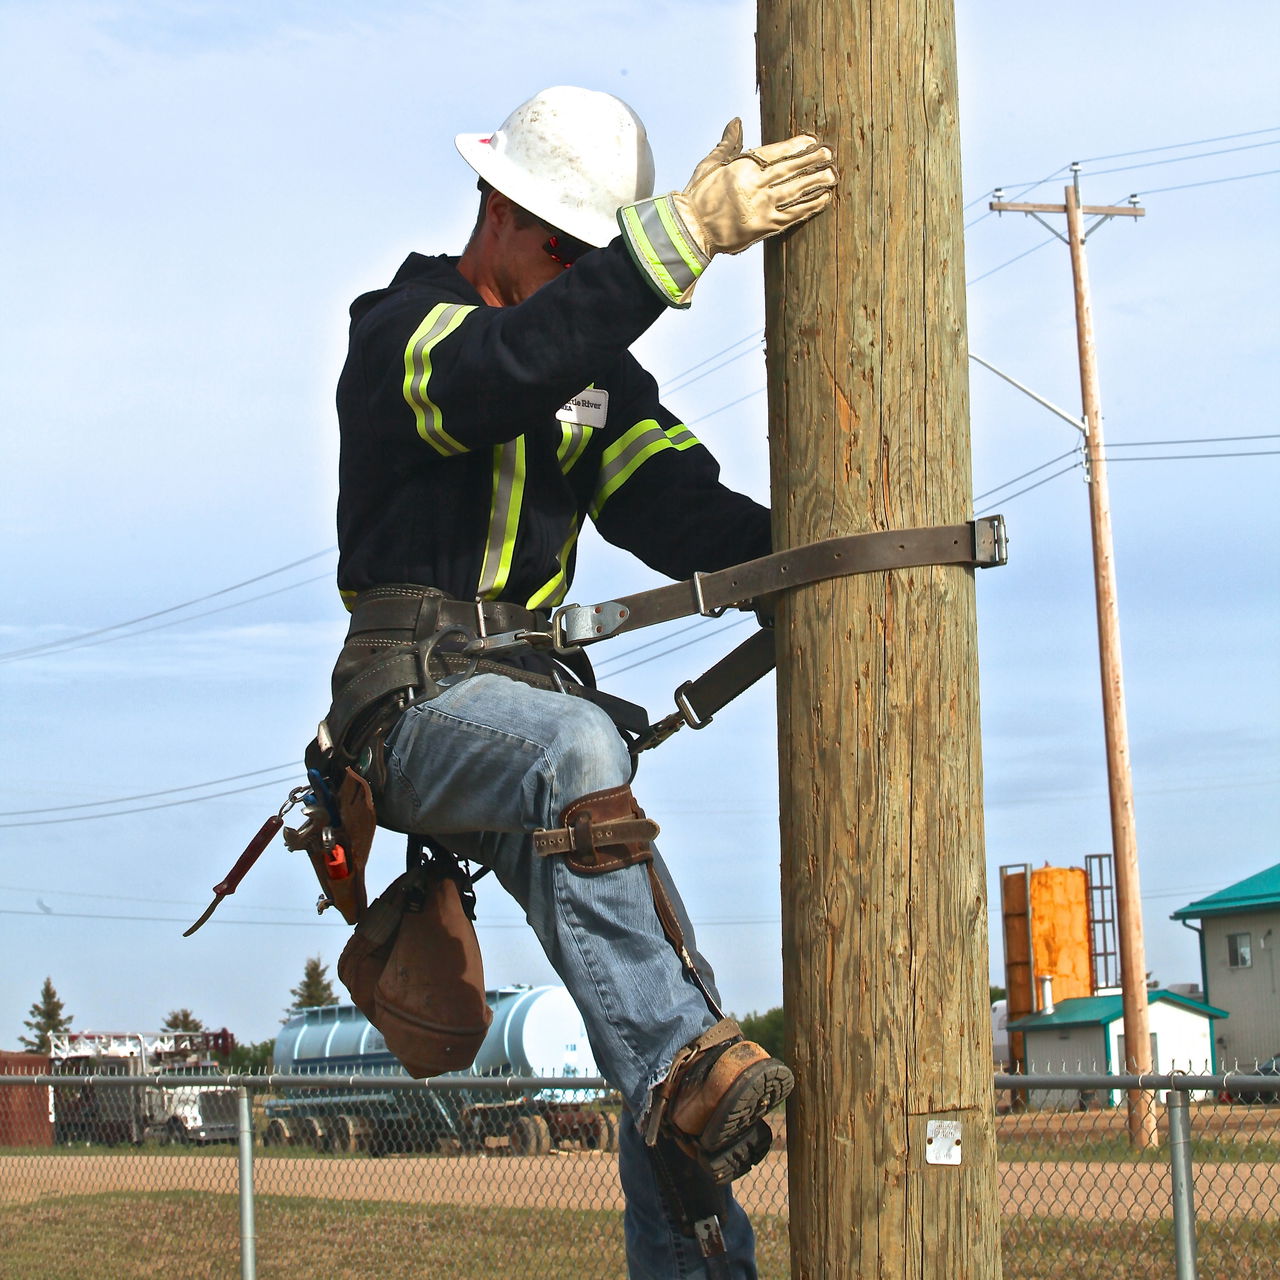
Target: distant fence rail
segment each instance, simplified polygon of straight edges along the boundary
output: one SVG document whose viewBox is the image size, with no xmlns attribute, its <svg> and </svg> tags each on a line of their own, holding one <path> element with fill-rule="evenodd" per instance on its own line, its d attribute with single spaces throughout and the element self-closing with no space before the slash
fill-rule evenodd
<svg viewBox="0 0 1280 1280">
<path fill-rule="evenodd" d="M 515 1271 L 576 1280 L 625 1275 L 619 1216 L 622 1204 L 614 1154 L 621 1117 L 616 1097 L 601 1078 L 449 1077 L 421 1083 L 399 1074 L 125 1075 L 0 1074 L 0 1274 L 74 1280 L 90 1272 L 128 1279 L 159 1274 L 299 1280 L 322 1271 L 392 1280 L 436 1273 L 475 1280 Z M 1038 1073 L 994 1076 L 1004 1274 L 1008 1280 L 1096 1277 L 1271 1280 L 1280 1254 L 1280 1077 L 1248 1074 L 1120 1076 Z M 789 1277 L 786 1133 L 782 1123 L 774 1151 L 734 1187 L 756 1224 L 762 1280 Z M 1131 1148 L 1122 1099 L 1129 1088 L 1149 1091 L 1157 1099 L 1158 1145 L 1146 1152 Z"/>
</svg>

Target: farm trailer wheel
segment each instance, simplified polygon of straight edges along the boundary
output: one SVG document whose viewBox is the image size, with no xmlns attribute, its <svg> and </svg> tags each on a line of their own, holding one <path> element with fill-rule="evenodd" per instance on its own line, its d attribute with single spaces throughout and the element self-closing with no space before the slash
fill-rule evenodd
<svg viewBox="0 0 1280 1280">
<path fill-rule="evenodd" d="M 287 1119 L 276 1116 L 269 1120 L 263 1133 L 262 1142 L 264 1147 L 284 1147 L 294 1145 L 298 1142 L 297 1132 Z"/>
<path fill-rule="evenodd" d="M 354 1153 L 370 1149 L 371 1127 L 369 1121 L 363 1117 L 343 1113 L 336 1116 L 331 1123 L 330 1136 L 333 1150 L 345 1153 Z"/>
<path fill-rule="evenodd" d="M 544 1155 L 552 1150 L 552 1142 L 549 1126 L 543 1117 L 535 1115 L 517 1117 L 510 1130 L 510 1149 L 514 1154 L 525 1155 Z"/>
<path fill-rule="evenodd" d="M 330 1120 L 317 1116 L 304 1116 L 300 1122 L 300 1132 L 299 1139 L 301 1143 L 319 1152 L 331 1150 L 331 1137 Z"/>
</svg>

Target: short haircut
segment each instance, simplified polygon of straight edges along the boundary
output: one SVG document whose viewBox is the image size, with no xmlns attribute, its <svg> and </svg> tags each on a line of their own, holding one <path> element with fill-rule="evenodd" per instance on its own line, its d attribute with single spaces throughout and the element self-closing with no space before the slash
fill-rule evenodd
<svg viewBox="0 0 1280 1280">
<path fill-rule="evenodd" d="M 480 203 L 476 222 L 472 234 L 473 239 L 478 232 L 484 220 L 489 196 L 496 190 L 485 179 L 481 178 L 477 181 L 477 188 L 481 194 Z M 511 201 L 517 228 L 522 230 L 535 225 L 546 227 L 549 226 L 516 202 Z"/>
</svg>

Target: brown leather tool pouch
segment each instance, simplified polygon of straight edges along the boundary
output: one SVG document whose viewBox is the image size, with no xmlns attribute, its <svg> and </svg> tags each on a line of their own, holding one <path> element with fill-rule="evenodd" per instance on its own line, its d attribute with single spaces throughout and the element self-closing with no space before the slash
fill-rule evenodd
<svg viewBox="0 0 1280 1280">
<path fill-rule="evenodd" d="M 367 906 L 365 871 L 376 827 L 376 817 L 370 784 L 350 767 L 343 772 L 334 797 L 339 817 L 338 826 L 327 826 L 318 803 L 308 808 L 306 822 L 298 829 L 284 828 L 284 840 L 289 849 L 306 851 L 323 892 L 349 924 L 355 924 L 362 918 Z"/>
<path fill-rule="evenodd" d="M 432 862 L 410 870 L 393 882 L 368 908 L 338 960 L 338 973 L 357 1006 L 382 1034 L 388 1048 L 415 1079 L 466 1069 L 476 1058 L 493 1015 L 486 1002 L 481 956 L 473 924 L 464 910 L 458 884 L 449 867 Z"/>
</svg>

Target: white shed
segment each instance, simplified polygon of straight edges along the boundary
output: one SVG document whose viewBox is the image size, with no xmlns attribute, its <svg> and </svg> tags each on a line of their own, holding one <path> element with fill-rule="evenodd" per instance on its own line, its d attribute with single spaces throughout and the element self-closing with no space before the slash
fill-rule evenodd
<svg viewBox="0 0 1280 1280">
<path fill-rule="evenodd" d="M 1122 1072 L 1125 1059 L 1122 996 L 1117 992 L 1059 1001 L 1050 1012 L 1040 1012 L 1008 1023 L 1009 1032 L 1023 1032 L 1027 1073 L 1087 1074 L 1113 1074 Z M 1211 1073 L 1214 1061 L 1213 1020 L 1228 1017 L 1227 1012 L 1168 990 L 1148 991 L 1149 1017 L 1154 1072 L 1165 1075 L 1177 1070 L 1198 1074 Z M 1029 1104 L 1033 1107 L 1074 1107 L 1086 1104 L 1079 1090 L 1030 1090 Z M 1122 1094 L 1114 1090 L 1107 1093 L 1108 1105 L 1116 1105 Z"/>
</svg>

